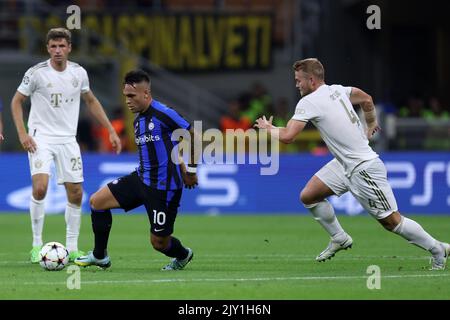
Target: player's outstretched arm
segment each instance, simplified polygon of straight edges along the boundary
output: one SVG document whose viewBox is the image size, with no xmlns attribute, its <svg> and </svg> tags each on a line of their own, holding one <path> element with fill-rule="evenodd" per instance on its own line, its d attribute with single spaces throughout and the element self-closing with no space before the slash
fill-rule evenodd
<svg viewBox="0 0 450 320">
<path fill-rule="evenodd" d="M 290 119 L 286 127 L 276 127 L 272 125 L 273 116 L 272 116 L 267 120 L 265 116 L 262 117 L 256 120 L 254 127 L 261 129 L 267 129 L 271 135 L 273 137 L 286 144 L 290 144 L 294 141 L 296 136 L 303 130 L 306 125 L 306 122 Z"/>
<path fill-rule="evenodd" d="M 99 121 L 101 125 L 107 128 L 109 132 L 109 137 L 111 144 L 113 148 L 116 152 L 116 155 L 120 153 L 122 148 L 120 139 L 115 131 L 104 110 L 102 106 L 98 100 L 92 92 L 93 91 L 89 91 L 81 95 L 86 104 L 88 108 L 95 118 Z"/>
<path fill-rule="evenodd" d="M 360 105 L 364 112 L 364 115 L 367 127 L 367 138 L 370 139 L 376 132 L 380 130 L 377 120 L 376 115 L 375 105 L 374 104 L 371 96 L 362 90 L 356 87 L 352 87 L 350 98 L 351 103 L 355 105 L 358 104 Z"/>
<path fill-rule="evenodd" d="M 24 124 L 23 117 L 23 111 L 22 107 L 23 103 L 28 97 L 17 91 L 16 92 L 11 103 L 11 110 L 13 118 L 18 134 L 20 142 L 23 148 L 27 151 L 33 153 L 36 151 L 36 144 L 32 137 L 28 135 Z"/>
</svg>

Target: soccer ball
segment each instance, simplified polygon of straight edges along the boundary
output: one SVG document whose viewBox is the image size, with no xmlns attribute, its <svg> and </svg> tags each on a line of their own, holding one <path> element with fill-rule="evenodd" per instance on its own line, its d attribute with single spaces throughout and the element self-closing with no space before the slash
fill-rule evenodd
<svg viewBox="0 0 450 320">
<path fill-rule="evenodd" d="M 42 248 L 40 252 L 40 264 L 43 268 L 47 270 L 54 271 L 62 270 L 69 261 L 69 253 L 67 249 L 61 243 L 55 242 L 50 242 L 45 244 Z"/>
</svg>

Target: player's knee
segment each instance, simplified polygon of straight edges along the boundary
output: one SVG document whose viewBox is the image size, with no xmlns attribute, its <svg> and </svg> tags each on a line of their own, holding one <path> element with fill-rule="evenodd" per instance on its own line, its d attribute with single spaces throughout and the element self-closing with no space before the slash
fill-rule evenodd
<svg viewBox="0 0 450 320">
<path fill-rule="evenodd" d="M 305 205 L 310 205 L 315 203 L 314 198 L 311 193 L 310 194 L 307 190 L 303 189 L 300 194 L 300 201 Z"/>
<path fill-rule="evenodd" d="M 95 195 L 97 194 L 94 194 L 90 197 L 89 202 L 91 209 L 96 210 L 100 210 L 100 202 L 97 196 Z"/>
<path fill-rule="evenodd" d="M 68 198 L 70 203 L 80 205 L 82 200 L 83 192 L 81 188 L 71 191 Z"/>
<path fill-rule="evenodd" d="M 393 231 L 397 225 L 398 224 L 395 224 L 391 222 L 380 222 L 384 228 L 385 229 L 388 231 Z"/>
<path fill-rule="evenodd" d="M 401 222 L 401 215 L 397 212 L 395 212 L 393 213 L 387 217 L 379 220 L 380 224 L 387 230 L 392 232 L 393 231 L 394 231 Z"/>
<path fill-rule="evenodd" d="M 33 198 L 36 200 L 42 200 L 45 198 L 47 190 L 47 186 L 43 184 L 38 184 L 33 187 Z"/>
</svg>

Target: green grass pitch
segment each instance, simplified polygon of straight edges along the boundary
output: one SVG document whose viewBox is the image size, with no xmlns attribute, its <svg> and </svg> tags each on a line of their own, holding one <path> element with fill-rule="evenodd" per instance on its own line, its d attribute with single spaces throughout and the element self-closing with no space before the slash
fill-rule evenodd
<svg viewBox="0 0 450 320">
<path fill-rule="evenodd" d="M 113 214 L 113 224 L 109 245 L 109 254 L 112 260 L 112 267 L 104 271 L 94 267 L 80 268 L 81 289 L 67 289 L 68 269 L 57 272 L 44 271 L 39 265 L 29 263 L 29 251 L 31 247 L 31 228 L 28 214 L 0 214 L 0 299 L 224 299 L 228 300 L 253 299 L 263 300 L 332 299 L 450 299 L 450 271 L 428 271 L 429 261 L 428 253 L 408 243 L 397 235 L 386 232 L 378 223 L 368 216 L 340 217 L 341 223 L 354 239 L 354 247 L 350 250 L 340 252 L 330 261 L 318 263 L 313 259 L 328 244 L 328 238 L 324 230 L 309 216 L 289 215 L 241 215 L 223 216 L 181 215 L 177 218 L 175 234 L 185 245 L 194 249 L 194 259 L 184 271 L 164 272 L 159 269 L 168 262 L 168 258 L 152 249 L 149 242 L 149 225 L 146 214 Z M 450 240 L 450 216 L 414 216 L 413 218 L 435 237 L 446 241 Z M 53 241 L 65 242 L 65 224 L 63 215 L 46 216 L 44 231 L 44 242 Z M 89 215 L 84 215 L 80 238 L 80 250 L 91 250 L 93 243 L 93 237 Z M 370 274 L 366 271 L 371 264 L 380 267 L 380 289 L 368 289 L 367 284 Z"/>
</svg>

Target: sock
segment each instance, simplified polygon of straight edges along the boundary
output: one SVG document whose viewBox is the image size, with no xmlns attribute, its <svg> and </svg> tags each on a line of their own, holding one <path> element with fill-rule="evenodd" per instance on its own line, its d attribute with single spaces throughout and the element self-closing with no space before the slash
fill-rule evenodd
<svg viewBox="0 0 450 320">
<path fill-rule="evenodd" d="M 44 214 L 45 205 L 44 200 L 37 200 L 31 195 L 30 208 L 30 213 L 32 230 L 33 238 L 33 246 L 42 246 L 43 243 L 42 238 L 42 233 L 44 221 L 45 213 Z"/>
<path fill-rule="evenodd" d="M 78 244 L 77 246 L 81 222 L 81 208 L 73 204 L 68 203 L 65 210 L 66 232 L 66 249 L 70 252 L 74 251 L 78 251 Z"/>
<path fill-rule="evenodd" d="M 336 217 L 334 210 L 331 204 L 326 200 L 324 200 L 318 203 L 310 205 L 304 205 L 310 211 L 314 218 L 327 232 L 335 242 L 341 242 L 345 240 L 347 236 L 346 232 L 344 231 Z"/>
<path fill-rule="evenodd" d="M 95 210 L 91 208 L 91 212 L 92 228 L 94 233 L 95 241 L 95 246 L 93 251 L 93 255 L 98 259 L 103 259 L 107 254 L 107 245 L 110 232 L 112 224 L 112 215 L 110 210 Z"/>
<path fill-rule="evenodd" d="M 416 245 L 426 250 L 431 252 L 432 254 L 436 254 L 442 251 L 438 241 L 437 241 L 430 235 L 416 222 L 403 216 L 402 215 L 401 222 L 391 231 L 401 236 L 407 240 L 411 243 Z"/>
<path fill-rule="evenodd" d="M 171 240 L 168 247 L 164 251 L 160 251 L 169 257 L 176 258 L 179 260 L 182 260 L 187 258 L 189 251 L 185 248 L 183 247 L 181 243 L 177 238 L 171 236 Z"/>
</svg>

